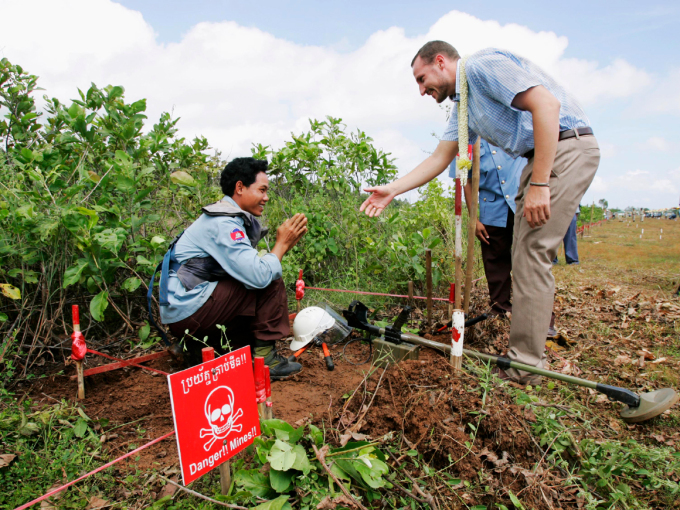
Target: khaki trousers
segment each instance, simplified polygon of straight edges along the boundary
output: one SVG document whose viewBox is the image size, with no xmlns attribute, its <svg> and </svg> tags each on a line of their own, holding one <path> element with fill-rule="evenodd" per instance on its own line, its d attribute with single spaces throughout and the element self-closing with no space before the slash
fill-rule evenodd
<svg viewBox="0 0 680 510">
<path fill-rule="evenodd" d="M 592 181 L 599 165 L 600 151 L 595 136 L 583 136 L 558 142 L 554 165 L 550 177 L 550 218 L 546 224 L 532 229 L 523 215 L 524 202 L 533 170 L 533 157 L 522 172 L 516 203 L 512 259 L 513 277 L 513 308 L 508 356 L 512 360 L 544 369 L 546 363 L 545 342 L 554 302 L 555 286 L 551 268 L 559 246 L 574 216 L 574 212 Z M 506 372 L 514 379 L 518 379 L 523 383 L 536 381 L 527 373 L 511 369 Z"/>
</svg>

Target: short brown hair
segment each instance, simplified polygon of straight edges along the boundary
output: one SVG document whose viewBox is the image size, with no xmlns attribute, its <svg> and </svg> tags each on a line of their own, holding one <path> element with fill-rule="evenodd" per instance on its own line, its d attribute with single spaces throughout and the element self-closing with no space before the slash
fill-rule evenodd
<svg viewBox="0 0 680 510">
<path fill-rule="evenodd" d="M 435 58 L 438 54 L 442 54 L 451 59 L 452 60 L 460 58 L 458 51 L 450 44 L 443 41 L 436 40 L 428 42 L 423 46 L 419 50 L 411 62 L 411 67 L 413 67 L 416 59 L 420 57 L 426 65 L 432 64 Z"/>
</svg>

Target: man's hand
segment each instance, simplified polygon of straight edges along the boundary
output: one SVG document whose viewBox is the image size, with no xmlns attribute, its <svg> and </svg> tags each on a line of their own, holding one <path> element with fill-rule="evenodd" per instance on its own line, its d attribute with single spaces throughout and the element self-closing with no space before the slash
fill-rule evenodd
<svg viewBox="0 0 680 510">
<path fill-rule="evenodd" d="M 390 190 L 389 186 L 377 186 L 363 189 L 371 194 L 363 203 L 360 208 L 360 212 L 363 211 L 370 217 L 377 217 L 393 199 L 396 195 Z"/>
<path fill-rule="evenodd" d="M 488 240 L 489 236 L 486 230 L 484 225 L 478 220 L 477 219 L 476 226 L 476 237 L 482 242 L 483 242 L 488 245 L 490 244 Z"/>
<path fill-rule="evenodd" d="M 298 213 L 293 216 L 280 225 L 277 230 L 277 234 L 276 243 L 271 252 L 281 260 L 286 253 L 296 245 L 301 238 L 307 231 L 307 224 L 308 220 L 304 214 Z"/>
<path fill-rule="evenodd" d="M 545 225 L 550 217 L 550 189 L 546 187 L 530 186 L 524 201 L 524 206 L 523 215 L 527 220 L 531 228 Z"/>
</svg>

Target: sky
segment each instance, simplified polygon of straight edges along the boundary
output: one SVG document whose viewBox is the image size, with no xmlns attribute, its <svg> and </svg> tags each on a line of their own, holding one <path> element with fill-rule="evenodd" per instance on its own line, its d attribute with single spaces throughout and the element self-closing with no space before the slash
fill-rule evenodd
<svg viewBox="0 0 680 510">
<path fill-rule="evenodd" d="M 600 0 L 560 2 L 524 1 L 451 2 L 262 0 L 255 2 L 228 0 L 119 0 L 0 0 L 0 55 L 38 75 L 45 94 L 67 102 L 92 83 L 124 86 L 128 102 L 146 97 L 150 126 L 165 110 L 180 118 L 180 135 L 190 138 L 202 134 L 226 158 L 248 155 L 253 142 L 280 148 L 290 136 L 307 130 L 309 118 L 341 117 L 349 130 L 361 129 L 374 139 L 376 146 L 392 154 L 402 176 L 433 151 L 445 126 L 445 113 L 431 97 L 421 97 L 409 65 L 418 48 L 431 39 L 447 40 L 465 56 L 487 46 L 505 48 L 529 58 L 549 72 L 581 101 L 603 151 L 599 170 L 582 203 L 606 199 L 611 207 L 677 207 L 680 197 L 680 160 L 674 157 L 680 149 L 680 35 L 680 2 L 642 2 Z M 445 172 L 441 180 L 451 183 Z"/>
</svg>

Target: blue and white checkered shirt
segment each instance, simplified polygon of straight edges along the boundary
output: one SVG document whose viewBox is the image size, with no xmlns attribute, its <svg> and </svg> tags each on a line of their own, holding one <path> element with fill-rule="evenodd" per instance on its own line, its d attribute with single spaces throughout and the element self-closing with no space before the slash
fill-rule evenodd
<svg viewBox="0 0 680 510">
<path fill-rule="evenodd" d="M 514 157 L 519 157 L 534 147 L 532 113 L 520 110 L 510 106 L 515 96 L 535 86 L 542 85 L 560 101 L 560 131 L 589 126 L 589 121 L 585 113 L 575 98 L 537 65 L 524 58 L 505 50 L 487 48 L 471 55 L 467 60 L 465 68 L 468 82 L 468 102 L 469 136 L 470 143 L 476 143 L 477 134 Z M 442 140 L 447 141 L 458 141 L 458 121 L 456 112 L 452 112 Z"/>
</svg>

